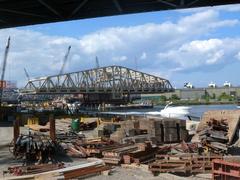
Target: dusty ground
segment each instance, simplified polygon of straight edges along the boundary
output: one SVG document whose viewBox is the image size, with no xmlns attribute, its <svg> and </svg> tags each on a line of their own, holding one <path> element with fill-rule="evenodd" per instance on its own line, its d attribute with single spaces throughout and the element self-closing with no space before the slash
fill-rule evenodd
<svg viewBox="0 0 240 180">
<path fill-rule="evenodd" d="M 196 176 L 186 177 L 181 177 L 176 175 L 165 173 L 161 174 L 157 176 L 153 176 L 147 169 L 147 167 L 139 167 L 141 168 L 135 167 L 117 167 L 115 168 L 114 168 L 111 174 L 107 176 L 105 175 L 94 176 L 92 177 L 87 178 L 87 179 L 92 180 L 133 180 L 160 180 L 158 179 L 165 180 L 204 180 L 211 179 L 211 174 L 200 174 Z"/>
<path fill-rule="evenodd" d="M 147 170 L 147 166 L 140 166 L 142 167 L 134 166 L 126 166 L 124 167 L 118 167 L 114 168 L 111 174 L 107 176 L 105 175 L 101 175 L 97 176 L 89 177 L 86 179 L 93 180 L 110 180 L 114 179 L 121 180 L 155 180 L 159 179 L 166 180 L 200 180 L 211 179 L 211 174 L 203 174 L 195 176 L 187 177 L 181 177 L 171 174 L 166 174 L 168 173 L 161 174 L 158 176 L 154 176 Z M 3 178 L 2 172 L 8 168 L 10 166 L 16 165 L 20 165 L 22 161 L 19 161 L 15 160 L 9 150 L 8 144 L 10 143 L 13 138 L 13 131 L 12 127 L 0 127 L 0 179 L 4 179 Z M 85 160 L 75 159 L 69 159 L 63 158 L 62 160 L 67 164 L 75 164 L 84 163 Z M 23 127 L 20 132 L 24 131 Z"/>
</svg>

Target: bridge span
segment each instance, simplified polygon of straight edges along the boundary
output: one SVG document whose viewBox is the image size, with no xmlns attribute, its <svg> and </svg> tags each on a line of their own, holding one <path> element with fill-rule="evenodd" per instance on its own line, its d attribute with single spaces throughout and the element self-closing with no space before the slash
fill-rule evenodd
<svg viewBox="0 0 240 180">
<path fill-rule="evenodd" d="M 145 73 L 124 67 L 120 66 L 108 66 L 106 67 L 96 68 L 82 71 L 63 74 L 32 79 L 28 81 L 24 89 L 21 90 L 21 93 L 26 94 L 82 94 L 89 101 L 107 101 L 112 102 L 115 100 L 124 99 L 128 102 L 130 95 L 147 94 L 170 92 L 174 90 L 170 82 L 166 79 Z"/>
</svg>

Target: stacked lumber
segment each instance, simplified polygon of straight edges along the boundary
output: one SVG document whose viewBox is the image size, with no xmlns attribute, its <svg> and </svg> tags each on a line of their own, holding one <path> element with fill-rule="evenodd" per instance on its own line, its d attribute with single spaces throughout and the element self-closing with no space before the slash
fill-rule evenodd
<svg viewBox="0 0 240 180">
<path fill-rule="evenodd" d="M 211 118 L 206 124 L 205 129 L 201 130 L 203 131 L 198 132 L 199 138 L 203 146 L 213 152 L 218 153 L 226 153 L 228 150 L 228 145 L 229 139 L 227 135 L 228 135 L 228 129 L 229 129 L 227 121 L 223 119 L 222 120 L 218 120 Z"/>
</svg>

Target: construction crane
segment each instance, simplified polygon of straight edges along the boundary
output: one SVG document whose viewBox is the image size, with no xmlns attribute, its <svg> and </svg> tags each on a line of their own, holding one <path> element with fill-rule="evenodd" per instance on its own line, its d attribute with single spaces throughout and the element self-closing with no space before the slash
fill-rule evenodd
<svg viewBox="0 0 240 180">
<path fill-rule="evenodd" d="M 98 57 L 96 55 L 96 68 L 100 68 Z"/>
<path fill-rule="evenodd" d="M 59 73 L 59 75 L 63 74 L 65 66 L 69 56 L 71 48 L 71 46 L 69 46 L 67 51 L 64 57 L 63 62 L 61 69 Z"/>
<path fill-rule="evenodd" d="M 10 38 L 9 36 L 7 43 L 4 54 L 4 57 L 2 67 L 1 81 L 0 94 L 0 107 L 2 103 L 3 92 L 4 84 L 4 79 L 6 67 L 8 54 L 9 52 L 10 42 Z"/>
<path fill-rule="evenodd" d="M 26 69 L 24 67 L 24 71 L 26 76 L 29 82 L 30 78 L 30 77 Z"/>
</svg>

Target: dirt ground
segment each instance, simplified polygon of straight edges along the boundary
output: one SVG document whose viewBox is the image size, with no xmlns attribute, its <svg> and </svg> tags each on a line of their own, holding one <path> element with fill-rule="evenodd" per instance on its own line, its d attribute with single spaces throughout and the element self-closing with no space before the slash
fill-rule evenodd
<svg viewBox="0 0 240 180">
<path fill-rule="evenodd" d="M 211 179 L 211 174 L 200 174 L 196 176 L 186 177 L 181 177 L 176 175 L 165 173 L 161 174 L 157 176 L 153 176 L 147 169 L 147 166 L 138 166 L 130 165 L 132 166 L 119 167 L 115 167 L 110 174 L 111 175 L 102 175 L 89 177 L 86 179 L 93 180 L 110 180 L 114 179 L 121 180 L 155 180 L 159 179 L 166 180 L 200 180 Z M 11 141 L 13 138 L 13 128 L 11 127 L 0 127 L 0 179 L 4 179 L 3 172 L 5 169 L 6 171 L 9 166 L 20 165 L 23 163 L 19 160 L 15 160 L 11 153 L 10 154 L 9 148 L 8 146 Z M 83 162 L 86 160 L 80 159 L 63 159 L 64 163 L 68 165 L 73 164 L 85 163 Z M 20 132 L 24 131 L 23 127 Z"/>
<path fill-rule="evenodd" d="M 146 167 L 118 167 L 114 168 L 111 174 L 107 176 L 106 175 L 102 175 L 90 177 L 86 179 L 93 180 L 137 180 L 206 180 L 211 179 L 211 174 L 200 174 L 196 176 L 185 177 L 181 177 L 176 175 L 167 173 L 163 173 L 157 176 L 153 176 L 147 169 Z"/>
</svg>

